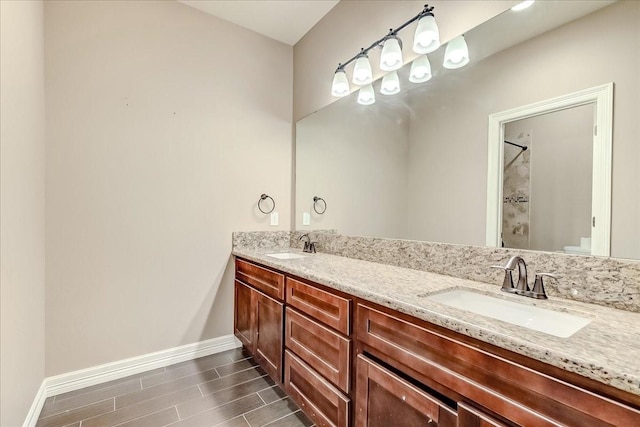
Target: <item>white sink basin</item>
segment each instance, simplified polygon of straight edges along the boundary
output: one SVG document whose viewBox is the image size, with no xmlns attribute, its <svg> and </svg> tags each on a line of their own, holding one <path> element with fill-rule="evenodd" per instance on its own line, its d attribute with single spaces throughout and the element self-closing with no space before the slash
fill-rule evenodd
<svg viewBox="0 0 640 427">
<path fill-rule="evenodd" d="M 290 252 L 280 252 L 282 253 L 278 253 L 266 254 L 266 256 L 267 256 L 279 259 L 287 260 L 288 259 L 295 259 L 304 258 L 308 256 L 300 253 Z"/>
<path fill-rule="evenodd" d="M 457 289 L 429 296 L 427 299 L 444 304 L 448 306 L 464 310 L 541 332 L 563 338 L 569 337 L 591 322 L 591 319 L 585 318 L 570 314 L 518 303 L 469 291 Z"/>
</svg>

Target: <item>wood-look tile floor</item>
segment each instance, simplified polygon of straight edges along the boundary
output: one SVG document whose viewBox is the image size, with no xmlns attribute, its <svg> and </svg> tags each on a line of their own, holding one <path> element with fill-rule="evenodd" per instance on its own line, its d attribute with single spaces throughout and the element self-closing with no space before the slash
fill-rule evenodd
<svg viewBox="0 0 640 427">
<path fill-rule="evenodd" d="M 238 427 L 280 426 L 289 427 L 314 425 L 294 403 L 242 349 L 236 349 L 150 371 L 48 398 L 40 414 L 36 427 L 210 427 L 215 426 Z"/>
</svg>

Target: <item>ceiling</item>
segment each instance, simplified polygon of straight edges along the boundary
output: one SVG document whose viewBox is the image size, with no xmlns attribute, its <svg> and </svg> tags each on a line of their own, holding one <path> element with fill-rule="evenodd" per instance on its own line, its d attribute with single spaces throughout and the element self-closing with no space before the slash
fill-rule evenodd
<svg viewBox="0 0 640 427">
<path fill-rule="evenodd" d="M 293 46 L 327 13 L 337 4 L 339 0 L 281 0 L 277 1 L 269 0 L 177 0 L 180 2 L 268 37 Z"/>
</svg>

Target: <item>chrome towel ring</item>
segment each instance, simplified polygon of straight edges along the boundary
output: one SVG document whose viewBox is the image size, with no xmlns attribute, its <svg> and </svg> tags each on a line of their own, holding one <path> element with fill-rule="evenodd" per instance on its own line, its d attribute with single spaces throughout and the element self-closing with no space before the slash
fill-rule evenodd
<svg viewBox="0 0 640 427">
<path fill-rule="evenodd" d="M 313 203 L 313 208 L 316 213 L 321 215 L 325 213 L 327 208 L 327 204 L 325 200 L 322 198 L 314 195 L 313 199 L 314 205 Z M 318 210 L 318 203 L 322 201 L 322 205 L 321 210 Z"/>
<path fill-rule="evenodd" d="M 265 214 L 269 214 L 274 211 L 276 204 L 273 198 L 263 193 L 258 201 L 258 208 L 261 212 Z M 272 203 L 272 206 L 270 210 L 266 211 L 262 208 L 261 203 L 267 199 L 270 199 Z"/>
</svg>

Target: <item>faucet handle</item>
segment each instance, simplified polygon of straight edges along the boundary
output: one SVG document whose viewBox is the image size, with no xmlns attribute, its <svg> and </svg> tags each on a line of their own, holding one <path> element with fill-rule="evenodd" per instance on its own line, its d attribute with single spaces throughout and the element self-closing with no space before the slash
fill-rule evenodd
<svg viewBox="0 0 640 427">
<path fill-rule="evenodd" d="M 513 293 L 515 290 L 511 273 L 512 269 L 509 268 L 505 266 L 499 266 L 495 265 L 490 267 L 504 270 L 505 274 L 505 275 L 501 289 L 502 291 L 509 292 Z"/>
<path fill-rule="evenodd" d="M 545 291 L 543 280 L 544 277 L 550 277 L 554 279 L 558 279 L 562 276 L 548 273 L 537 273 L 535 276 L 535 280 L 533 288 L 529 293 L 529 296 L 539 299 L 546 299 L 548 298 Z"/>
</svg>

